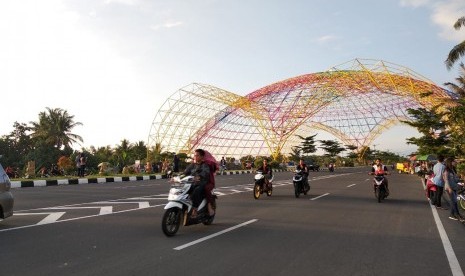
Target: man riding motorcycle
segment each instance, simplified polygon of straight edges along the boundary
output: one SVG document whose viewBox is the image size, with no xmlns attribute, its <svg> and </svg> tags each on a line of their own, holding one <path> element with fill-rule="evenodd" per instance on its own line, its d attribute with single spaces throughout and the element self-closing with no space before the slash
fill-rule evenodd
<svg viewBox="0 0 465 276">
<path fill-rule="evenodd" d="M 197 216 L 197 209 L 205 196 L 205 190 L 210 181 L 210 166 L 204 161 L 205 153 L 204 149 L 196 149 L 194 153 L 194 162 L 189 165 L 184 172 L 184 175 L 192 175 L 195 177 L 194 180 L 196 184 L 192 193 L 192 204 L 193 208 L 191 217 L 193 218 Z"/>
<path fill-rule="evenodd" d="M 370 173 L 368 174 L 375 175 L 382 175 L 384 176 L 389 174 L 388 171 L 388 167 L 383 164 L 382 163 L 380 158 L 375 159 L 375 163 L 372 167 L 372 169 Z M 388 180 L 385 176 L 384 178 L 384 181 L 387 195 L 389 195 Z M 375 184 L 373 184 L 374 192 L 376 189 Z"/>
<path fill-rule="evenodd" d="M 272 179 L 272 170 L 268 163 L 267 159 L 263 159 L 263 165 L 257 169 L 262 171 L 264 176 L 265 176 L 265 183 L 268 188 L 269 186 L 269 179 Z"/>
<path fill-rule="evenodd" d="M 300 159 L 299 163 L 296 167 L 297 170 L 301 170 L 302 172 L 303 179 L 303 183 L 305 183 L 305 187 L 308 188 L 309 186 L 308 178 L 309 174 L 309 171 L 307 166 L 304 162 L 304 160 Z"/>
</svg>

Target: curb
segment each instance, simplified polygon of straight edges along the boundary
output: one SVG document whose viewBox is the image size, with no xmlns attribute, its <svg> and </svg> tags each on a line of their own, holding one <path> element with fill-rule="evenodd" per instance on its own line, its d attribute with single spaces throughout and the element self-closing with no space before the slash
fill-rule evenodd
<svg viewBox="0 0 465 276">
<path fill-rule="evenodd" d="M 134 176 L 112 177 L 85 178 L 65 179 L 58 179 L 48 180 L 44 179 L 34 180 L 11 181 L 11 188 L 19 188 L 40 187 L 66 185 L 92 184 L 96 184 L 114 182 L 137 181 L 149 180 L 162 179 L 166 179 L 166 176 L 158 175 L 145 175 L 143 176 Z M 226 175 L 249 174 L 254 172 L 251 170 L 230 171 L 221 173 L 217 173 L 217 175 Z M 272 170 L 276 172 L 286 171 L 287 170 Z"/>
</svg>

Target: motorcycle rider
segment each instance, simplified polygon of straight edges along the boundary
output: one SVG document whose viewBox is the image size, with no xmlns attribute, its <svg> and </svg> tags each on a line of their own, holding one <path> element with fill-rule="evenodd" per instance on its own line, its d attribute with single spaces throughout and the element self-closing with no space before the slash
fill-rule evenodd
<svg viewBox="0 0 465 276">
<path fill-rule="evenodd" d="M 208 164 L 204 161 L 205 153 L 204 149 L 196 149 L 194 153 L 194 162 L 189 165 L 184 172 L 184 175 L 193 175 L 195 183 L 194 189 L 192 193 L 192 204 L 193 208 L 191 216 L 194 219 L 197 215 L 197 209 L 201 202 L 205 196 L 205 190 L 207 185 L 210 181 L 210 168 Z"/>
<path fill-rule="evenodd" d="M 375 163 L 372 167 L 372 169 L 370 173 L 368 174 L 375 175 L 385 175 L 389 174 L 388 171 L 388 167 L 383 164 L 382 163 L 380 158 L 375 159 Z M 389 195 L 388 180 L 385 176 L 384 181 L 387 195 Z M 375 183 L 373 186 L 373 187 L 375 191 Z"/>
<path fill-rule="evenodd" d="M 300 159 L 299 163 L 296 167 L 297 170 L 301 170 L 302 171 L 303 179 L 304 184 L 305 182 L 305 187 L 308 188 L 309 186 L 308 178 L 309 174 L 309 172 L 308 168 L 303 159 Z"/>
<path fill-rule="evenodd" d="M 263 159 L 263 165 L 257 169 L 262 171 L 265 178 L 265 181 L 266 187 L 269 187 L 269 181 L 272 177 L 272 170 L 268 164 L 268 160 L 266 159 L 267 158 Z"/>
</svg>

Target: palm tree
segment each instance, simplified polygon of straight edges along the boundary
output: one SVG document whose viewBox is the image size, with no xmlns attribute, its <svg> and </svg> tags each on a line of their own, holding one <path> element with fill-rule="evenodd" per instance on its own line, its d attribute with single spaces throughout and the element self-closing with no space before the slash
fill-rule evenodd
<svg viewBox="0 0 465 276">
<path fill-rule="evenodd" d="M 457 95 L 458 95 L 458 99 L 453 99 L 455 105 L 445 112 L 444 117 L 446 120 L 447 124 L 450 134 L 451 145 L 454 153 L 462 158 L 465 153 L 465 87 L 465 66 L 462 62 L 460 65 L 460 75 L 456 79 L 457 83 L 448 82 L 444 84 Z"/>
<path fill-rule="evenodd" d="M 448 56 L 445 62 L 446 64 L 447 69 L 450 70 L 454 64 L 460 57 L 465 55 L 465 40 L 453 47 Z M 463 25 L 465 28 L 465 16 L 460 18 L 459 18 L 454 25 L 454 29 L 459 30 Z"/>
<path fill-rule="evenodd" d="M 464 63 L 462 63 L 460 64 L 459 75 L 460 73 L 459 77 L 456 78 L 457 84 L 449 82 L 444 83 L 444 85 L 448 87 L 451 91 L 463 98 L 464 96 L 465 98 L 465 67 Z"/>
<path fill-rule="evenodd" d="M 31 122 L 33 134 L 31 134 L 32 138 L 37 139 L 57 148 L 61 150 L 62 146 L 69 147 L 74 143 L 83 142 L 82 137 L 71 132 L 72 129 L 77 126 L 83 124 L 80 122 L 74 122 L 74 115 L 69 115 L 67 111 L 59 108 L 52 109 L 47 107 L 47 112 L 39 112 L 39 122 Z"/>
</svg>

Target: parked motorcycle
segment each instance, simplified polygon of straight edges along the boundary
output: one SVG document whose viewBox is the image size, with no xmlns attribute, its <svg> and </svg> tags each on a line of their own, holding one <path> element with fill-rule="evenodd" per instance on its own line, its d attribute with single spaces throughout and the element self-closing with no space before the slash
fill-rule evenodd
<svg viewBox="0 0 465 276">
<path fill-rule="evenodd" d="M 295 197 L 298 198 L 302 192 L 305 195 L 307 195 L 307 193 L 310 189 L 310 185 L 308 183 L 308 178 L 305 184 L 304 177 L 304 173 L 302 170 L 298 169 L 297 169 L 293 178 L 294 189 L 295 193 Z"/>
<path fill-rule="evenodd" d="M 459 205 L 462 210 L 465 210 L 465 186 L 463 182 L 458 182 L 459 188 L 457 192 L 457 199 L 458 207 Z"/>
<path fill-rule="evenodd" d="M 210 216 L 208 212 L 207 200 L 204 198 L 198 208 L 196 217 L 192 218 L 192 205 L 191 194 L 194 189 L 194 176 L 186 176 L 184 177 L 176 176 L 172 178 L 173 182 L 174 182 L 170 189 L 168 197 L 168 202 L 164 208 L 166 210 L 162 219 L 162 229 L 164 234 L 169 237 L 174 236 L 180 228 L 181 223 L 186 226 L 202 223 L 205 225 L 211 225 L 216 215 Z M 212 190 L 213 199 L 212 206 L 216 212 L 216 199 L 217 197 Z"/>
<path fill-rule="evenodd" d="M 385 182 L 386 180 L 384 175 L 375 175 L 374 178 L 374 182 L 375 196 L 377 199 L 379 203 L 383 200 L 388 196 L 388 191 L 387 191 Z"/>
<path fill-rule="evenodd" d="M 436 191 L 437 190 L 436 186 L 432 181 L 433 177 L 434 179 L 434 174 L 430 173 L 432 174 L 427 175 L 426 180 L 426 190 L 425 188 L 427 198 L 429 199 L 432 204 L 434 204 L 434 200 Z"/>
<path fill-rule="evenodd" d="M 255 175 L 254 178 L 255 181 L 254 185 L 253 194 L 255 199 L 258 199 L 262 193 L 266 193 L 268 197 L 272 195 L 272 183 L 274 176 L 268 181 L 268 185 L 266 185 L 265 176 L 261 170 L 257 170 Z"/>
</svg>

